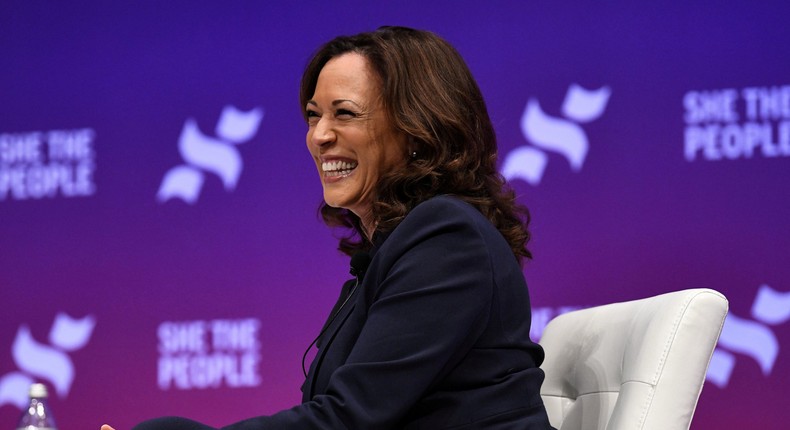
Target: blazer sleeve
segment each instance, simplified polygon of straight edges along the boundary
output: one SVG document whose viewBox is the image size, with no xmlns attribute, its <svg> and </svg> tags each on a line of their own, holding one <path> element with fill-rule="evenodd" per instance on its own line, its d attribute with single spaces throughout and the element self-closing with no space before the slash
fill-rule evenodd
<svg viewBox="0 0 790 430">
<path fill-rule="evenodd" d="M 378 252 L 364 282 L 374 286 L 363 291 L 368 305 L 365 322 L 346 362 L 332 373 L 327 390 L 305 403 L 274 415 L 249 419 L 227 426 L 225 430 L 246 430 L 276 428 L 320 429 L 367 428 L 383 429 L 396 427 L 411 408 L 463 357 L 483 331 L 490 312 L 493 290 L 493 270 L 484 235 L 477 227 L 470 213 L 459 206 L 466 203 L 445 199 L 434 199 L 416 207 L 395 230 Z"/>
</svg>

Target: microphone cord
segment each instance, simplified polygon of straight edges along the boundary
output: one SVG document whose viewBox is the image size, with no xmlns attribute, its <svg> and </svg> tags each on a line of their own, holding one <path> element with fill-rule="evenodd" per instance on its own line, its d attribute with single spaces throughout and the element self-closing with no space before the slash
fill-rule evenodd
<svg viewBox="0 0 790 430">
<path fill-rule="evenodd" d="M 356 277 L 356 282 L 336 312 L 331 317 L 313 341 L 309 345 L 305 351 L 302 358 L 301 363 L 304 376 L 307 378 L 307 372 L 305 366 L 306 357 L 310 350 L 328 329 L 337 317 L 353 295 L 362 280 L 371 260 L 370 254 L 363 251 L 361 251 L 354 254 L 351 259 L 350 264 L 351 268 L 350 273 Z"/>
<path fill-rule="evenodd" d="M 305 361 L 308 353 L 313 346 L 329 328 L 336 318 L 341 312 L 344 307 L 348 302 L 353 295 L 356 289 L 359 284 L 359 278 L 357 278 L 356 282 L 343 302 L 334 314 L 329 320 L 325 326 L 308 346 L 303 355 L 301 362 L 301 364 L 304 376 L 307 378 L 307 374 L 305 366 Z"/>
</svg>

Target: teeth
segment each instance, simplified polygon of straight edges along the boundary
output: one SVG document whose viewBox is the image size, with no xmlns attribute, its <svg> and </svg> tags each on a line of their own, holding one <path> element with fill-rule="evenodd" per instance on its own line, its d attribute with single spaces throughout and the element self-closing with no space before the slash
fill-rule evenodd
<svg viewBox="0 0 790 430">
<path fill-rule="evenodd" d="M 322 163 L 322 168 L 323 172 L 332 176 L 338 176 L 350 173 L 350 171 L 357 167 L 357 163 L 352 162 L 340 161 L 331 161 Z"/>
</svg>

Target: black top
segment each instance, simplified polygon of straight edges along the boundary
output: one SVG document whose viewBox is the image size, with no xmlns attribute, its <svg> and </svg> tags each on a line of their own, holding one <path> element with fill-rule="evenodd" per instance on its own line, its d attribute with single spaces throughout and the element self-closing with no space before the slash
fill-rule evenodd
<svg viewBox="0 0 790 430">
<path fill-rule="evenodd" d="M 522 271 L 506 240 L 476 208 L 456 198 L 441 195 L 416 206 L 388 237 L 377 237 L 370 264 L 362 282 L 319 339 L 317 353 L 303 387 L 303 404 L 271 416 L 248 419 L 229 426 L 222 430 L 287 429 L 392 429 L 550 429 L 539 393 L 544 374 L 538 367 L 544 358 L 542 348 L 530 340 L 530 302 Z M 338 303 L 342 303 L 352 284 L 347 283 Z"/>
</svg>

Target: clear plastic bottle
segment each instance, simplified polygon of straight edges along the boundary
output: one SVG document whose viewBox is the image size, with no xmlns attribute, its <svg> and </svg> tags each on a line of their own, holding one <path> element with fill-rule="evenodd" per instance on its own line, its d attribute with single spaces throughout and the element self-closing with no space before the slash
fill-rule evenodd
<svg viewBox="0 0 790 430">
<path fill-rule="evenodd" d="M 55 421 L 47 402 L 48 393 L 45 384 L 35 383 L 31 385 L 29 393 L 30 399 L 28 407 L 23 412 L 17 427 L 18 430 L 56 430 L 57 428 Z"/>
</svg>

